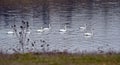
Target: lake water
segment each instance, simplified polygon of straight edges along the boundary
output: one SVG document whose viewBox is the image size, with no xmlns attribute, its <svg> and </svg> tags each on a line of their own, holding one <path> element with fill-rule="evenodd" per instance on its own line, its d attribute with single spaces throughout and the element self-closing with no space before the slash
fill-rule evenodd
<svg viewBox="0 0 120 65">
<path fill-rule="evenodd" d="M 36 49 L 40 51 L 41 49 L 40 45 L 43 43 L 39 42 L 38 41 L 39 39 L 45 40 L 49 45 L 50 43 L 49 50 L 50 51 L 55 50 L 64 51 L 68 50 L 67 51 L 72 53 L 85 52 L 101 52 L 98 50 L 103 50 L 104 52 L 111 51 L 120 52 L 120 1 L 118 0 L 108 0 L 104 1 L 100 0 L 56 0 L 31 0 L 27 0 L 24 2 L 17 0 L 16 0 L 17 2 L 12 1 L 7 2 L 4 0 L 0 0 L 0 49 L 4 52 L 10 48 L 15 48 L 18 43 L 18 40 L 15 35 L 9 34 L 7 34 L 7 32 L 13 30 L 9 27 L 15 23 L 18 26 L 20 26 L 22 20 L 27 21 L 29 22 L 30 26 L 30 33 L 29 37 L 31 40 L 32 41 L 36 41 L 38 42 L 35 44 Z M 36 32 L 36 30 L 40 29 L 40 27 L 49 27 L 49 23 L 51 28 L 49 31 L 48 31 L 41 33 Z M 93 35 L 90 37 L 83 36 L 85 32 L 89 32 L 89 33 L 93 32 Z M 60 33 L 59 30 L 64 28 L 65 25 L 67 30 L 65 33 Z M 84 31 L 84 32 L 80 30 L 80 27 L 84 27 L 82 26 L 86 25 L 86 31 Z M 11 53 L 14 51 L 10 50 L 9 53 Z"/>
</svg>

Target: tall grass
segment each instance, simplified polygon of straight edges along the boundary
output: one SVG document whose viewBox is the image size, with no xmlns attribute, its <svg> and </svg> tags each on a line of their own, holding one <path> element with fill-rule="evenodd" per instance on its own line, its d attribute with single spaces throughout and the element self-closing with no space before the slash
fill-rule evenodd
<svg viewBox="0 0 120 65">
<path fill-rule="evenodd" d="M 81 55 L 77 54 L 61 53 L 41 53 L 37 54 L 33 53 L 27 53 L 25 54 L 11 54 L 13 55 L 5 54 L 1 54 L 0 57 L 0 65 L 120 65 L 120 54 L 114 54 L 110 55 L 106 54 L 87 54 Z"/>
</svg>

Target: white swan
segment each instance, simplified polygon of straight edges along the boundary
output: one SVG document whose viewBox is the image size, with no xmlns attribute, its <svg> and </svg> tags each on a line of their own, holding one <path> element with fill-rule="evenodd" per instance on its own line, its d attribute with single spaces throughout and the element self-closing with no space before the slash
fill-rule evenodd
<svg viewBox="0 0 120 65">
<path fill-rule="evenodd" d="M 8 31 L 7 34 L 13 34 L 16 33 L 12 31 Z M 29 34 L 32 32 L 29 31 L 25 33 Z"/>
<path fill-rule="evenodd" d="M 66 32 L 67 30 L 67 28 L 65 24 L 64 29 L 60 29 L 59 32 Z"/>
<path fill-rule="evenodd" d="M 85 25 L 78 28 L 80 28 L 80 31 L 85 31 L 86 29 L 87 24 L 83 24 Z"/>
<path fill-rule="evenodd" d="M 25 33 L 29 34 L 32 32 L 28 31 Z"/>
<path fill-rule="evenodd" d="M 7 34 L 14 34 L 14 32 L 12 31 L 8 31 Z"/>
<path fill-rule="evenodd" d="M 92 30 L 90 34 L 90 32 L 85 32 L 84 35 L 86 37 L 92 37 L 93 36 L 93 32 Z"/>
<path fill-rule="evenodd" d="M 83 34 L 86 36 L 92 36 L 93 34 L 94 33 L 89 33 L 87 32 Z"/>
<path fill-rule="evenodd" d="M 39 32 L 43 32 L 44 31 L 42 26 L 41 28 L 36 31 Z"/>
<path fill-rule="evenodd" d="M 49 23 L 49 26 L 45 28 L 43 28 L 43 31 L 49 31 L 51 29 L 51 25 Z"/>
<path fill-rule="evenodd" d="M 32 33 L 31 32 L 31 28 L 30 28 L 25 32 L 28 34 Z"/>
</svg>

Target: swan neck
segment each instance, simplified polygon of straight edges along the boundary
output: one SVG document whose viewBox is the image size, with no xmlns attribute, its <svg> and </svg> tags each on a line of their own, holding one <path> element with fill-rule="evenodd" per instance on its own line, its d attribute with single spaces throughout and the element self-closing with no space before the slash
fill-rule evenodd
<svg viewBox="0 0 120 65">
<path fill-rule="evenodd" d="M 49 28 L 51 28 L 51 25 L 49 23 Z"/>
<path fill-rule="evenodd" d="M 65 24 L 65 26 L 65 31 L 67 28 Z"/>
<path fill-rule="evenodd" d="M 40 27 L 40 29 L 43 29 L 43 27 Z"/>
</svg>

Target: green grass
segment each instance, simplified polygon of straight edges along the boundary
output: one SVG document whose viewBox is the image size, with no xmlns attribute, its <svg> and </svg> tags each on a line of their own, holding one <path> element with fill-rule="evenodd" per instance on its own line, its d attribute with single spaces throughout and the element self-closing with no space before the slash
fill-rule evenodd
<svg viewBox="0 0 120 65">
<path fill-rule="evenodd" d="M 110 55 L 104 54 L 92 54 L 94 55 L 90 54 L 81 55 L 75 54 L 59 53 L 45 53 L 41 54 L 43 53 L 39 54 L 27 53 L 25 54 L 10 54 L 12 55 L 6 54 L 0 54 L 0 65 L 120 65 L 120 54 L 114 54 Z"/>
</svg>

